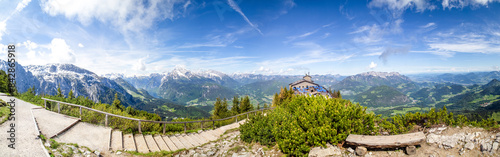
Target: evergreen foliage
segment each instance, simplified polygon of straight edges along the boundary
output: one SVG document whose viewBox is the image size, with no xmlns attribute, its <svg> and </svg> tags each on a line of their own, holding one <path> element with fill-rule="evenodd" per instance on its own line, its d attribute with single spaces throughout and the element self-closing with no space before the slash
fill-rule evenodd
<svg viewBox="0 0 500 157">
<path fill-rule="evenodd" d="M 231 112 L 236 115 L 237 114 L 241 113 L 239 108 L 240 102 L 239 103 L 239 98 L 238 96 L 234 96 L 233 99 L 232 103 L 233 103 L 232 105 Z"/>
<path fill-rule="evenodd" d="M 250 100 L 248 96 L 248 95 L 243 98 L 240 99 L 242 99 L 240 105 L 240 113 L 242 113 L 250 111 L 254 108 L 253 107 L 250 102 Z"/>
<path fill-rule="evenodd" d="M 227 107 L 227 99 L 224 98 L 224 101 L 221 101 L 220 98 L 216 98 L 216 103 L 215 101 L 214 107 L 213 118 L 216 119 L 229 117 L 230 115 L 229 111 Z"/>
<path fill-rule="evenodd" d="M 248 142 L 261 142 L 272 145 L 275 140 L 281 151 L 287 154 L 297 156 L 306 155 L 312 146 L 325 146 L 327 143 L 336 144 L 344 140 L 350 133 L 361 134 L 372 134 L 376 129 L 374 121 L 377 117 L 373 114 L 365 113 L 366 107 L 362 107 L 357 104 L 351 104 L 350 100 L 338 99 L 329 99 L 324 97 L 294 96 L 290 98 L 283 96 L 282 99 L 289 102 L 285 104 L 278 104 L 277 108 L 266 116 L 257 116 L 241 126 L 241 140 Z"/>
<path fill-rule="evenodd" d="M 75 98 L 74 94 L 71 88 L 70 91 L 68 94 L 68 98 L 71 99 Z M 34 87 L 33 86 L 33 88 L 34 88 Z"/>
</svg>

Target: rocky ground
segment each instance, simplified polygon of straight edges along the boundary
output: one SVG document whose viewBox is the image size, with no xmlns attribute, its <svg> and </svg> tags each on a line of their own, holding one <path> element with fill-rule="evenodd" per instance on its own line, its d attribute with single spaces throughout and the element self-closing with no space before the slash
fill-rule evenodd
<svg viewBox="0 0 500 157">
<path fill-rule="evenodd" d="M 327 148 L 317 147 L 311 149 L 308 156 L 335 156 L 354 157 L 359 155 L 356 153 L 364 153 L 366 157 L 383 157 L 404 156 L 427 157 L 438 157 L 481 156 L 500 156 L 500 150 L 499 146 L 500 138 L 500 134 L 493 131 L 488 131 L 481 128 L 476 128 L 462 127 L 464 128 L 442 126 L 423 130 L 426 135 L 426 142 L 416 148 L 416 154 L 412 155 L 407 155 L 404 148 L 399 149 L 381 150 L 366 150 L 366 152 L 362 152 L 354 147 L 340 146 L 327 144 Z M 256 143 L 249 144 L 240 140 L 238 130 L 234 130 L 225 134 L 220 140 L 203 145 L 198 147 L 167 155 L 177 157 L 195 157 L 218 156 L 246 157 L 255 156 L 284 156 L 276 146 L 272 147 L 263 146 Z M 97 156 L 97 154 L 104 156 L 139 156 L 130 154 L 126 152 L 93 152 L 84 148 L 75 147 L 71 145 L 62 145 L 58 149 L 50 151 L 56 156 L 64 156 L 72 151 L 72 156 Z M 153 154 L 152 156 L 163 156 L 161 155 Z"/>
</svg>

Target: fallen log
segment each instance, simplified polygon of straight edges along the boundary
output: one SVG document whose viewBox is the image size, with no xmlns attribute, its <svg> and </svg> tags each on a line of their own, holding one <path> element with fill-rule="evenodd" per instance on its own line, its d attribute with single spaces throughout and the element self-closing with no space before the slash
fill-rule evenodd
<svg viewBox="0 0 500 157">
<path fill-rule="evenodd" d="M 425 141 L 425 136 L 423 132 L 417 132 L 415 133 L 411 133 L 398 135 L 382 136 L 359 135 L 351 134 L 347 137 L 346 142 L 346 144 L 356 146 L 361 146 L 369 148 L 395 148 L 411 146 L 419 145 L 423 142 Z"/>
</svg>

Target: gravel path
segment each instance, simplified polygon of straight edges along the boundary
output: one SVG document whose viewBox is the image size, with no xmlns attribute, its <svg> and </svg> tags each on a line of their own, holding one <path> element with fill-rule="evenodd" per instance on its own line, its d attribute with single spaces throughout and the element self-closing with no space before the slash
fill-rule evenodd
<svg viewBox="0 0 500 157">
<path fill-rule="evenodd" d="M 7 95 L 3 93 L 0 93 L 0 98 L 8 103 L 11 99 L 15 99 L 15 121 L 7 121 L 0 126 L 0 156 L 10 157 L 13 156 L 48 156 L 42 144 L 40 139 L 37 139 L 38 133 L 32 112 L 32 108 L 39 108 L 39 107 Z M 15 149 L 8 148 L 8 145 L 12 143 L 6 138 L 9 138 L 11 134 L 6 132 L 11 129 L 10 125 L 12 122 L 15 126 Z"/>
</svg>

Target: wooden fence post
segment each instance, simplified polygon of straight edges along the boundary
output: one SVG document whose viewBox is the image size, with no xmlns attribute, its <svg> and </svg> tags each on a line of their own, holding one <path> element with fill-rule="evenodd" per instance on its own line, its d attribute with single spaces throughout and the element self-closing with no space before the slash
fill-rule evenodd
<svg viewBox="0 0 500 157">
<path fill-rule="evenodd" d="M 79 109 L 80 119 L 82 119 L 82 107 L 80 105 Z"/>
<path fill-rule="evenodd" d="M 185 134 L 187 130 L 187 126 L 185 122 L 184 124 L 184 132 Z"/>
<path fill-rule="evenodd" d="M 249 115 L 247 112 L 246 117 L 247 115 L 247 121 L 249 117 L 248 115 Z"/>
<path fill-rule="evenodd" d="M 163 134 L 165 134 L 166 128 L 166 123 L 163 123 Z"/>
<path fill-rule="evenodd" d="M 139 119 L 138 124 L 139 133 L 143 134 L 142 133 L 141 128 L 141 121 Z"/>
<path fill-rule="evenodd" d="M 213 122 L 213 129 L 215 129 L 215 121 L 211 121 Z"/>
<path fill-rule="evenodd" d="M 108 127 L 108 116 L 109 115 L 105 114 L 105 127 Z"/>
<path fill-rule="evenodd" d="M 203 122 L 201 122 L 201 130 L 203 130 Z"/>
<path fill-rule="evenodd" d="M 44 107 L 46 110 L 46 100 L 44 100 Z"/>
<path fill-rule="evenodd" d="M 60 113 L 60 103 L 58 101 L 57 105 L 58 107 L 58 113 Z"/>
<path fill-rule="evenodd" d="M 238 116 L 236 116 L 236 124 L 238 121 Z"/>
</svg>

